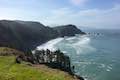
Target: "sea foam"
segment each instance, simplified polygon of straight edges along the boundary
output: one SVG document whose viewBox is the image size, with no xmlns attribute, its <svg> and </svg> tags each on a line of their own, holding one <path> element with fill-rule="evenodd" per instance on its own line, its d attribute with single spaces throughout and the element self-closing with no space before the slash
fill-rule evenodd
<svg viewBox="0 0 120 80">
<path fill-rule="evenodd" d="M 69 53 L 71 53 L 67 51 L 72 48 L 75 52 L 77 54 L 81 54 L 87 52 L 85 53 L 95 50 L 91 45 L 90 47 L 90 38 L 87 36 L 81 36 L 77 37 L 79 36 L 75 36 L 73 37 L 57 38 L 49 41 L 44 44 L 37 47 L 38 50 L 44 49 L 44 50 L 48 49 L 52 51 L 55 51 L 56 49 L 60 49 L 64 47 L 65 48 L 67 48 L 67 50 L 65 49 L 60 51 L 63 51 L 67 53 L 68 52 Z M 62 46 L 57 46 L 59 44 Z"/>
<path fill-rule="evenodd" d="M 51 40 L 44 44 L 37 47 L 38 51 L 39 50 L 45 49 L 44 50 L 48 49 L 52 51 L 53 51 L 57 49 L 55 46 L 56 44 L 63 40 L 63 38 L 58 38 Z"/>
</svg>

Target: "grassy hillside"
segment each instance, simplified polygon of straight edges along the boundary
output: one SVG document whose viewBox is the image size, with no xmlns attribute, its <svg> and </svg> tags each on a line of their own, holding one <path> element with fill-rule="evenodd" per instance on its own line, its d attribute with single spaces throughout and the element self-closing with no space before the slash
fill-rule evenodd
<svg viewBox="0 0 120 80">
<path fill-rule="evenodd" d="M 10 56 L 15 55 L 13 56 L 17 55 L 24 54 L 24 53 L 15 49 L 10 48 L 6 47 L 0 47 L 0 56 Z"/>
<path fill-rule="evenodd" d="M 59 70 L 50 68 L 44 65 L 30 65 L 32 66 L 26 65 L 29 63 L 23 62 L 21 63 L 23 64 L 16 64 L 15 61 L 15 56 L 0 56 L 0 80 L 75 80 L 74 78 L 67 73 Z M 1 50 L 3 51 L 3 49 L 0 49 Z"/>
</svg>

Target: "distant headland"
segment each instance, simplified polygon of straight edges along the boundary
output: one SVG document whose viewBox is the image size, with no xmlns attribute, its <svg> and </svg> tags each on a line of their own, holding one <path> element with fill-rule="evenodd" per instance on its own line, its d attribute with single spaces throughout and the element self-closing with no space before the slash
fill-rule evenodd
<svg viewBox="0 0 120 80">
<path fill-rule="evenodd" d="M 13 48 L 26 52 L 30 51 L 36 48 L 36 46 L 38 46 L 52 39 L 58 38 L 59 37 L 70 36 L 74 36 L 76 34 L 82 34 L 82 35 L 86 33 L 84 32 L 79 29 L 74 25 L 71 24 L 58 26 L 53 27 L 49 27 L 42 24 L 38 22 L 30 21 L 23 21 L 17 20 L 13 21 L 9 20 L 0 20 L 0 46 L 9 47 Z"/>
</svg>

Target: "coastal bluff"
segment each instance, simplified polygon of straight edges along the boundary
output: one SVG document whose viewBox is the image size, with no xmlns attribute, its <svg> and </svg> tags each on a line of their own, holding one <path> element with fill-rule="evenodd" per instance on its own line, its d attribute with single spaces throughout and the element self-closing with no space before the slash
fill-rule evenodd
<svg viewBox="0 0 120 80">
<path fill-rule="evenodd" d="M 22 52 L 11 48 L 5 47 L 0 47 L 0 76 L 0 80 L 84 80 L 83 78 L 72 73 L 70 66 L 70 61 L 69 57 L 65 55 L 59 50 L 55 51 L 56 52 L 52 52 L 49 50 L 42 50 L 40 51 L 36 50 L 36 54 L 35 54 L 32 56 L 27 56 L 23 54 L 26 54 Z M 33 61 L 34 63 L 34 64 L 32 63 Z"/>
<path fill-rule="evenodd" d="M 86 34 L 83 32 L 74 25 L 71 24 L 59 26 L 51 27 L 46 26 L 38 22 L 31 21 L 27 21 L 13 20 L 15 21 L 7 20 L 0 20 L 0 46 L 3 47 L 9 47 L 17 49 L 21 51 L 28 52 L 34 49 L 38 46 L 52 39 L 58 38 L 59 37 L 70 36 L 74 36 L 76 34 Z"/>
<path fill-rule="evenodd" d="M 29 65 L 36 66 L 45 65 L 51 68 L 61 70 L 65 72 L 66 72 L 73 77 L 77 77 L 75 78 L 79 80 L 84 80 L 83 78 L 79 76 L 74 74 L 74 66 L 71 66 L 70 60 L 69 56 L 64 55 L 64 53 L 59 50 L 53 52 L 47 49 L 48 50 L 40 50 L 35 52 L 35 54 L 34 55 L 31 51 L 35 50 L 36 47 L 50 40 L 61 37 L 69 37 L 77 35 L 75 34 L 80 34 L 82 35 L 87 34 L 83 32 L 74 25 L 71 24 L 58 26 L 53 27 L 49 27 L 42 24 L 38 22 L 31 21 L 27 21 L 13 20 L 15 21 L 7 20 L 0 20 L 0 47 L 4 47 L 1 50 L 0 56 L 2 56 L 2 58 L 10 56 L 12 56 L 16 57 L 15 60 L 15 62 L 21 64 L 21 61 L 24 61 L 30 63 Z M 16 52 L 16 50 L 20 51 L 21 52 Z M 8 49 L 11 48 L 13 49 Z M 17 54 L 18 53 L 20 54 Z"/>
</svg>

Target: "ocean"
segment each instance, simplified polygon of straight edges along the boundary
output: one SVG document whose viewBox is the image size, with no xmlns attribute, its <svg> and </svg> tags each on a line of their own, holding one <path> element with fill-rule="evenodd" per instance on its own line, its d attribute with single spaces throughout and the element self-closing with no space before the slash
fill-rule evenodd
<svg viewBox="0 0 120 80">
<path fill-rule="evenodd" d="M 64 54 L 68 55 L 70 57 L 71 61 L 71 65 L 74 65 L 75 67 L 75 74 L 81 75 L 81 76 L 85 78 L 85 80 L 120 80 L 120 30 L 102 30 L 93 29 L 89 30 L 86 30 L 84 31 L 91 34 L 80 36 L 82 35 L 77 35 L 73 37 L 69 37 L 61 38 L 54 39 L 42 45 L 37 47 L 37 49 L 47 49 L 54 50 L 59 49 L 64 52 Z M 100 34 L 97 34 L 98 33 Z"/>
</svg>

